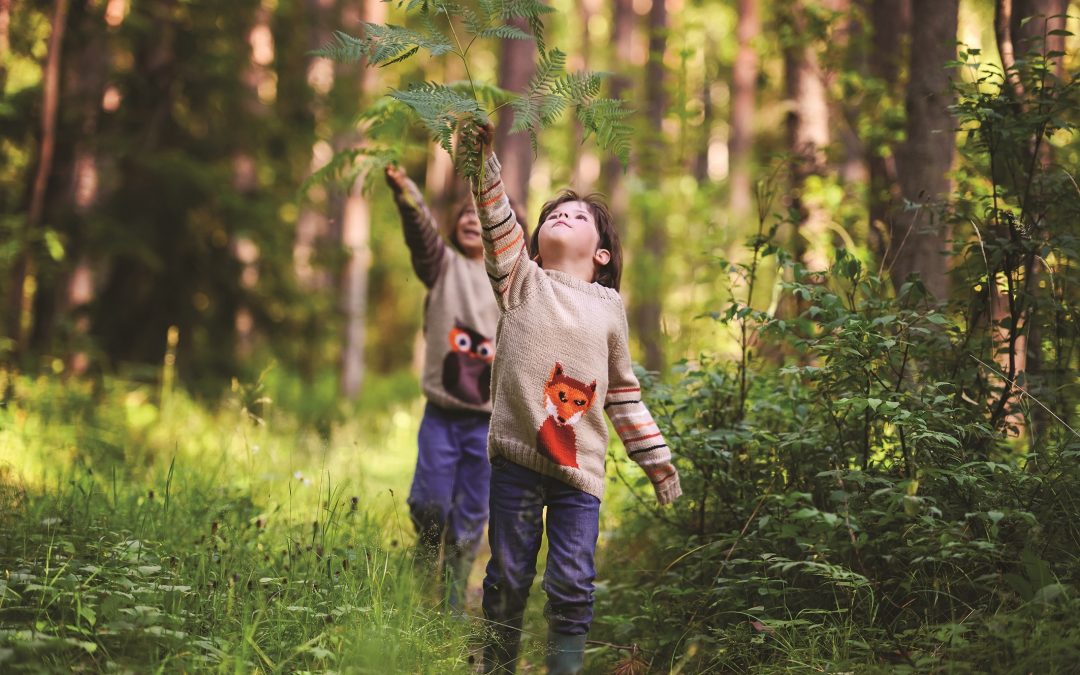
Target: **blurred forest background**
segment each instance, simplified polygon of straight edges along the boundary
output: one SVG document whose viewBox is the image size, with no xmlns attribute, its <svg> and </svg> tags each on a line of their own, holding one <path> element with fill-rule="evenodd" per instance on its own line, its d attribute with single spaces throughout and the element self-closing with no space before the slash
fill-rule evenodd
<svg viewBox="0 0 1080 675">
<path fill-rule="evenodd" d="M 409 371 L 416 361 L 423 289 L 411 273 L 392 204 L 383 185 L 319 185 L 302 192 L 300 186 L 338 151 L 363 143 L 356 116 L 390 89 L 411 82 L 461 79 L 460 63 L 423 57 L 383 70 L 336 64 L 309 54 L 330 40 L 335 29 L 358 35 L 362 21 L 402 23 L 404 15 L 393 3 L 317 0 L 194 2 L 70 1 L 50 4 L 6 0 L 0 4 L 0 81 L 3 85 L 0 281 L 4 297 L 2 359 L 31 373 L 120 373 L 139 378 L 161 366 L 171 326 L 177 328 L 176 372 L 185 385 L 212 396 L 235 376 L 251 381 L 271 362 L 293 393 L 277 392 L 277 402 L 333 408 L 339 394 L 355 399 L 367 378 Z M 947 298 L 951 224 L 930 207 L 946 203 L 965 164 L 952 144 L 949 80 L 968 76 L 945 65 L 956 58 L 953 38 L 997 62 L 994 1 L 652 2 L 566 2 L 547 18 L 549 41 L 569 54 L 569 67 L 611 71 L 610 92 L 636 108 L 634 160 L 626 173 L 581 138 L 572 117 L 543 134 L 534 158 L 523 135 L 500 140 L 514 193 L 534 217 L 546 197 L 566 184 L 608 193 L 624 232 L 629 262 L 626 287 L 638 357 L 652 371 L 704 350 L 733 351 L 726 333 L 701 317 L 729 299 L 714 261 L 745 258 L 744 242 L 758 227 L 754 185 L 771 176 L 776 207 L 797 211 L 779 235 L 785 247 L 812 267 L 824 267 L 835 243 L 889 271 L 897 285 L 916 270 L 937 298 Z M 536 51 L 530 42 L 489 40 L 474 49 L 474 78 L 520 92 L 532 73 Z M 405 164 L 443 215 L 463 194 L 445 154 L 431 150 L 419 129 Z M 1017 2 L 1012 10 L 1016 51 L 1046 31 L 1044 19 L 1020 25 L 1017 16 L 1062 14 L 1064 2 Z M 1076 165 L 1076 149 L 1055 148 L 1055 163 Z M 1051 35 L 1047 48 L 1061 49 L 1065 38 Z M 759 289 L 768 308 L 772 278 Z M 905 204 L 926 205 L 914 219 Z M 961 224 L 961 241 L 975 235 Z"/>
<path fill-rule="evenodd" d="M 916 672 L 1068 672 L 1080 659 L 1080 476 L 1077 413 L 1080 116 L 1075 6 L 1065 0 L 553 0 L 545 20 L 547 44 L 568 53 L 568 69 L 608 71 L 604 92 L 635 108 L 629 166 L 602 153 L 571 114 L 540 134 L 538 152 L 499 115 L 497 143 L 509 191 L 534 219 L 542 203 L 564 185 L 607 194 L 624 240 L 632 347 L 684 476 L 687 496 L 671 511 L 649 507 L 645 483 L 613 448 L 596 629 L 595 672 L 740 672 L 813 667 Z M 363 115 L 393 87 L 466 78 L 460 62 L 423 53 L 381 69 L 313 56 L 338 30 L 357 37 L 368 23 L 410 24 L 416 12 L 379 0 L 0 0 L 0 465 L 2 527 L 23 527 L 20 543 L 0 549 L 0 662 L 26 666 L 46 653 L 58 669 L 82 662 L 283 669 L 376 664 L 403 672 L 465 672 L 468 632 L 422 613 L 381 611 L 428 603 L 403 577 L 399 503 L 358 525 L 367 494 L 406 487 L 418 408 L 423 288 L 411 269 L 397 214 L 381 176 L 333 164 L 368 142 Z M 447 155 L 416 125 L 405 133 L 401 161 L 442 219 L 467 195 Z M 520 93 L 534 72 L 538 51 L 531 40 L 478 40 L 469 58 L 472 79 Z M 81 595 L 86 588 L 163 574 L 138 606 Z M 116 573 L 41 581 L 34 570 L 58 551 L 73 571 L 80 556 Z M 365 487 L 352 497 L 315 475 L 332 469 Z M 295 494 L 313 482 L 318 489 L 293 513 Z M 341 586 L 365 600 L 341 606 Z"/>
</svg>

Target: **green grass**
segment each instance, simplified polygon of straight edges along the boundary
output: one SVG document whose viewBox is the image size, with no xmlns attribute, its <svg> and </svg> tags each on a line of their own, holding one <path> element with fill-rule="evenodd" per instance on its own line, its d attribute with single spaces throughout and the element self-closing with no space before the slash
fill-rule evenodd
<svg viewBox="0 0 1080 675">
<path fill-rule="evenodd" d="M 0 515 L 0 669 L 6 672 L 132 669 L 138 672 L 336 670 L 350 672 L 469 673 L 470 644 L 478 639 L 477 625 L 453 620 L 438 610 L 436 591 L 414 569 L 409 547 L 413 535 L 402 504 L 415 458 L 415 431 L 419 402 L 400 404 L 342 424 L 327 439 L 301 428 L 286 415 L 267 408 L 259 420 L 234 401 L 212 413 L 177 393 L 160 405 L 147 387 L 112 380 L 101 385 L 19 380 L 15 405 L 0 410 Z"/>
</svg>

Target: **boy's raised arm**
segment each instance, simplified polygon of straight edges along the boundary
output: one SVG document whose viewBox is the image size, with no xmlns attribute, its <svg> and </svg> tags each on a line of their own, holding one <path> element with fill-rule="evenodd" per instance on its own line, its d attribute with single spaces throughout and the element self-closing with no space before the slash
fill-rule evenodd
<svg viewBox="0 0 1080 675">
<path fill-rule="evenodd" d="M 506 195 L 501 176 L 501 164 L 490 147 L 490 129 L 480 129 L 479 133 L 486 152 L 482 179 L 473 182 L 473 189 L 478 215 L 481 222 L 487 272 L 501 309 L 506 310 L 518 305 L 527 294 L 530 278 L 539 268 L 529 257 L 525 231 L 520 225 Z"/>
<path fill-rule="evenodd" d="M 419 189 L 400 167 L 388 166 L 386 170 L 387 181 L 393 191 L 395 203 L 400 213 L 405 240 L 410 250 L 412 265 L 419 279 L 429 288 L 433 287 L 444 264 L 447 251 L 447 246 L 438 233 L 438 225 L 427 206 Z"/>
<path fill-rule="evenodd" d="M 682 494 L 678 472 L 671 460 L 671 452 L 658 426 L 642 400 L 640 384 L 633 371 L 628 345 L 628 330 L 624 320 L 623 331 L 610 346 L 609 383 L 604 407 L 630 458 L 640 465 L 651 481 L 658 501 L 661 505 L 671 503 Z"/>
</svg>

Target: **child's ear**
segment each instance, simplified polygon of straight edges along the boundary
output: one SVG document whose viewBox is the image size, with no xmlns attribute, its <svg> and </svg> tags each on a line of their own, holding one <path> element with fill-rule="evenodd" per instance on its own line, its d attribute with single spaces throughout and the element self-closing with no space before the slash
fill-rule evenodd
<svg viewBox="0 0 1080 675">
<path fill-rule="evenodd" d="M 611 258 L 610 250 L 601 248 L 596 250 L 593 256 L 593 260 L 595 264 L 602 267 L 610 262 Z"/>
</svg>

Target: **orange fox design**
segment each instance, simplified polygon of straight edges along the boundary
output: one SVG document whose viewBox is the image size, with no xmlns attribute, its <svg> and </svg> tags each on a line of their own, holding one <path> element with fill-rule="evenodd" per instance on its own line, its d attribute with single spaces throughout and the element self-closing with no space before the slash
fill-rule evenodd
<svg viewBox="0 0 1080 675">
<path fill-rule="evenodd" d="M 577 468 L 576 456 L 577 452 L 574 426 L 591 406 L 596 392 L 596 381 L 594 380 L 588 385 L 564 374 L 562 364 L 557 361 L 544 387 L 545 392 L 544 403 L 548 415 L 539 429 L 537 437 L 537 449 L 543 455 L 559 465 Z"/>
</svg>

